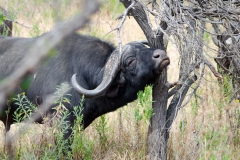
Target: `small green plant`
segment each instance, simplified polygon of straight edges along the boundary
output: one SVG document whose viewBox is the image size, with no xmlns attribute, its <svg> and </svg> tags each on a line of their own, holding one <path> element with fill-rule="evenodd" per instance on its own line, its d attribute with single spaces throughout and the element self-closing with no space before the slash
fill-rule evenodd
<svg viewBox="0 0 240 160">
<path fill-rule="evenodd" d="M 5 23 L 5 22 L 7 19 L 6 15 L 4 15 L 3 10 L 2 12 L 0 8 L 0 28 L 4 29 L 3 30 L 2 36 L 7 36 L 9 32 L 10 31 L 8 27 Z"/>
<path fill-rule="evenodd" d="M 195 118 L 198 114 L 199 105 L 198 98 L 196 96 L 196 95 L 191 99 L 190 104 L 191 108 L 191 112 Z"/>
<path fill-rule="evenodd" d="M 224 74 L 223 75 L 222 85 L 220 85 L 221 93 L 222 91 L 224 98 L 225 96 L 224 101 L 228 102 L 230 99 L 234 90 L 232 86 L 233 86 L 232 83 L 232 76 Z"/>
<path fill-rule="evenodd" d="M 90 140 L 85 137 L 84 136 L 82 132 L 83 130 L 82 124 L 83 116 L 82 114 L 84 101 L 84 96 L 82 96 L 81 100 L 78 106 L 74 106 L 74 109 L 73 114 L 74 114 L 76 118 L 74 123 L 73 132 L 72 148 L 73 158 L 76 159 L 81 159 L 90 160 L 93 148 L 94 141 Z"/>
<path fill-rule="evenodd" d="M 7 18 L 6 17 L 3 13 L 4 12 L 0 11 L 0 27 L 2 27 L 4 29 L 2 34 L 3 36 L 7 35 L 8 31 L 5 26 L 5 23 L 4 23 Z"/>
<path fill-rule="evenodd" d="M 103 151 L 104 150 L 105 150 L 107 146 L 107 133 L 109 128 L 108 128 L 106 115 L 102 115 L 98 120 L 95 127 L 99 137 L 100 145 Z"/>
<path fill-rule="evenodd" d="M 70 90 L 70 87 L 68 83 L 63 83 L 59 86 L 57 86 L 56 91 L 54 94 L 57 98 L 54 103 L 55 104 L 56 104 L 60 107 L 64 107 L 65 109 L 64 104 L 65 103 L 70 103 L 70 101 L 69 97 L 71 97 L 71 95 L 69 94 L 64 94 L 64 91 L 68 90 L 69 88 Z"/>
<path fill-rule="evenodd" d="M 149 121 L 152 116 L 153 116 L 152 99 L 152 86 L 148 86 L 146 87 L 145 87 L 144 91 L 139 91 L 138 93 L 138 97 L 139 107 L 136 108 L 134 112 L 135 120 L 139 121 L 142 120 L 143 120 L 147 123 L 145 124 L 149 124 Z M 142 111 L 141 112 L 143 113 L 140 113 L 140 107 Z"/>
<path fill-rule="evenodd" d="M 188 123 L 184 120 L 181 120 L 179 126 L 180 132 L 183 133 L 185 132 L 186 128 L 186 123 Z"/>
<path fill-rule="evenodd" d="M 40 30 L 39 25 L 40 24 L 36 23 L 34 25 L 33 23 L 32 29 L 30 33 L 31 36 L 34 37 L 41 35 L 42 31 Z"/>
<path fill-rule="evenodd" d="M 146 141 L 141 139 L 146 136 L 142 136 L 142 124 L 146 125 L 147 127 L 150 123 L 149 121 L 152 116 L 153 116 L 152 102 L 152 86 L 146 86 L 144 90 L 145 91 L 139 91 L 137 95 L 138 97 L 138 98 L 134 103 L 138 104 L 133 108 L 134 122 L 134 131 L 136 134 L 135 143 L 134 145 L 136 150 L 137 148 L 138 152 L 141 152 L 140 148 L 144 146 L 141 146 L 139 142 L 144 141 Z M 145 150 L 144 148 L 143 150 Z"/>
<path fill-rule="evenodd" d="M 3 25 L 5 20 L 6 20 L 6 16 L 4 16 L 3 11 L 0 11 L 0 25 Z"/>
<path fill-rule="evenodd" d="M 70 158 L 72 156 L 70 152 L 69 151 L 70 146 L 69 145 L 69 140 L 64 138 L 64 134 L 69 131 L 70 125 L 66 120 L 70 114 L 69 110 L 63 105 L 66 103 L 70 103 L 70 99 L 68 98 L 72 95 L 68 94 L 64 94 L 64 90 L 65 91 L 70 88 L 69 84 L 65 83 L 63 83 L 59 86 L 57 86 L 56 91 L 54 94 L 57 98 L 54 103 L 54 104 L 58 105 L 52 109 L 56 110 L 55 111 L 55 125 L 53 129 L 53 133 L 55 134 L 55 144 L 56 146 L 55 151 L 57 152 L 58 156 L 63 158 L 66 154 L 67 152 Z"/>
<path fill-rule="evenodd" d="M 211 39 L 212 39 L 211 35 L 207 32 L 204 32 L 204 37 L 203 35 L 204 40 L 208 43 L 210 43 Z"/>
<path fill-rule="evenodd" d="M 13 115 L 14 119 L 17 123 L 19 123 L 27 118 L 30 118 L 33 112 L 36 111 L 37 107 L 37 106 L 33 104 L 33 103 L 29 101 L 25 94 L 25 92 L 24 92 L 20 94 L 19 94 L 14 98 L 11 100 L 16 102 L 14 103 L 19 106 L 16 110 Z"/>
</svg>

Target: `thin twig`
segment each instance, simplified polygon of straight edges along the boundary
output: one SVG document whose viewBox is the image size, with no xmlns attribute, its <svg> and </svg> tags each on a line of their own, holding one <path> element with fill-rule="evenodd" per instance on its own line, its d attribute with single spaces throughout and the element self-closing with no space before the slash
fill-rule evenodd
<svg viewBox="0 0 240 160">
<path fill-rule="evenodd" d="M 24 24 L 17 21 L 8 19 L 8 20 L 13 22 L 19 25 L 28 29 L 32 29 L 32 27 L 27 26 Z"/>
<path fill-rule="evenodd" d="M 238 88 L 233 94 L 230 100 L 229 100 L 228 104 L 230 104 L 233 100 L 238 91 L 240 91 L 240 88 Z"/>
<path fill-rule="evenodd" d="M 123 25 L 130 10 L 131 9 L 132 9 L 136 2 L 135 0 L 131 3 L 131 4 L 124 12 L 121 18 L 121 20 L 120 24 L 117 26 L 118 27 L 112 30 L 107 33 L 108 34 L 116 30 L 117 30 L 117 36 L 118 40 L 119 50 L 120 56 L 122 53 L 122 45 L 121 34 L 120 36 L 121 30 Z"/>
</svg>

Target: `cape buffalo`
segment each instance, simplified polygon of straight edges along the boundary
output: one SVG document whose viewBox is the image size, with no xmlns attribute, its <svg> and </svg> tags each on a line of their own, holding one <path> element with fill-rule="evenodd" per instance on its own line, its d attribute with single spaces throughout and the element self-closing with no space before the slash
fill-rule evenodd
<svg viewBox="0 0 240 160">
<path fill-rule="evenodd" d="M 0 6 L 0 22 L 1 22 L 1 20 L 1 19 L 3 20 L 2 23 L 1 23 L 0 24 L 0 35 L 3 35 L 12 36 L 12 21 L 8 20 L 4 20 L 6 18 L 3 18 L 8 16 L 8 12 L 3 8 Z"/>
<path fill-rule="evenodd" d="M 43 65 L 39 66 L 36 72 L 32 78 L 32 81 L 28 89 L 24 91 L 30 101 L 38 105 L 44 101 L 48 95 L 54 93 L 58 85 L 65 82 L 72 84 L 72 87 L 69 92 L 70 98 L 71 104 L 66 102 L 65 107 L 71 112 L 67 120 L 72 127 L 75 117 L 71 111 L 73 111 L 73 107 L 78 105 L 83 93 L 85 96 L 82 113 L 83 117 L 83 127 L 85 128 L 91 124 L 93 120 L 102 115 L 117 109 L 136 99 L 138 91 L 143 90 L 146 85 L 153 84 L 156 79 L 164 68 L 170 63 L 169 59 L 164 50 L 149 48 L 138 42 L 131 42 L 122 47 L 122 55 L 119 69 L 112 69 L 114 76 L 108 74 L 104 75 L 104 70 L 110 66 L 106 65 L 113 54 L 118 54 L 119 50 L 109 43 L 94 37 L 81 35 L 75 33 L 70 36 L 54 49 L 58 54 L 45 61 Z M 0 37 L 0 79 L 2 79 L 10 74 L 18 66 L 20 61 L 24 56 L 25 52 L 33 43 L 38 38 L 26 38 Z M 19 106 L 13 102 L 1 108 L 1 112 L 0 119 L 5 125 L 7 132 L 10 128 L 10 125 L 15 122 L 12 115 Z M 8 117 L 5 111 L 11 106 Z M 71 129 L 65 136 L 66 139 L 71 133 Z M 40 123 L 44 120 L 40 119 L 36 122 Z"/>
</svg>

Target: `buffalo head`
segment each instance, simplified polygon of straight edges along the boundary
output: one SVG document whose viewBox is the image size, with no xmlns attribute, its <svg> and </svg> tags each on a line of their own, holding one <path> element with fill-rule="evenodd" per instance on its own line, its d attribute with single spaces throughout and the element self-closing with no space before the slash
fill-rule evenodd
<svg viewBox="0 0 240 160">
<path fill-rule="evenodd" d="M 93 90 L 89 90 L 85 89 L 79 85 L 76 79 L 76 74 L 73 75 L 71 80 L 73 88 L 80 94 L 90 98 L 96 98 L 102 96 L 108 95 L 113 97 L 117 95 L 119 88 L 127 81 L 133 81 L 133 84 L 137 83 L 141 83 L 141 78 L 145 85 L 147 81 L 147 83 L 152 83 L 152 80 L 159 75 L 164 68 L 170 63 L 169 57 L 167 56 L 165 51 L 159 49 L 155 49 L 149 48 L 143 45 L 143 43 L 135 42 L 131 42 L 122 47 L 122 53 L 119 53 L 119 49 L 117 49 L 112 53 L 105 66 L 102 82 Z"/>
</svg>

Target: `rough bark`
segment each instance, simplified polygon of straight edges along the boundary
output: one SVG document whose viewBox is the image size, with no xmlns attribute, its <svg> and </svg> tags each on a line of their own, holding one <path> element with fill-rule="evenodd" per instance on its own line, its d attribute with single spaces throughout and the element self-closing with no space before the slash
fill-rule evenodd
<svg viewBox="0 0 240 160">
<path fill-rule="evenodd" d="M 167 131 L 165 127 L 167 115 L 166 113 L 167 105 L 168 93 L 168 89 L 165 84 L 167 79 L 166 76 L 167 74 L 165 69 L 162 74 L 155 83 L 153 89 L 153 108 L 154 114 L 150 120 L 150 124 L 148 131 L 147 147 L 147 151 L 149 156 L 149 159 L 166 159 L 167 155 L 166 154 L 167 143 L 167 139 L 166 135 Z"/>
<path fill-rule="evenodd" d="M 166 151 L 167 143 L 166 134 L 166 130 L 164 126 L 166 121 L 166 114 L 168 95 L 168 89 L 164 86 L 167 81 L 167 74 L 166 69 L 165 69 L 160 76 L 156 81 L 153 88 L 153 110 L 154 114 L 150 121 L 151 125 L 149 127 L 147 144 L 148 148 L 147 150 L 149 158 L 150 159 L 162 159 L 162 160 L 166 159 Z M 139 2 L 137 2 L 133 9 L 130 10 L 130 13 L 135 19 L 143 31 L 151 47 L 165 50 L 165 48 L 163 42 L 163 34 L 159 32 L 157 33 L 153 31 L 148 23 L 147 17 L 145 12 Z M 125 0 L 121 0 L 121 1 L 126 8 L 130 5 L 131 5 L 131 1 Z M 163 29 L 167 27 L 166 23 L 162 22 L 161 25 Z"/>
</svg>

